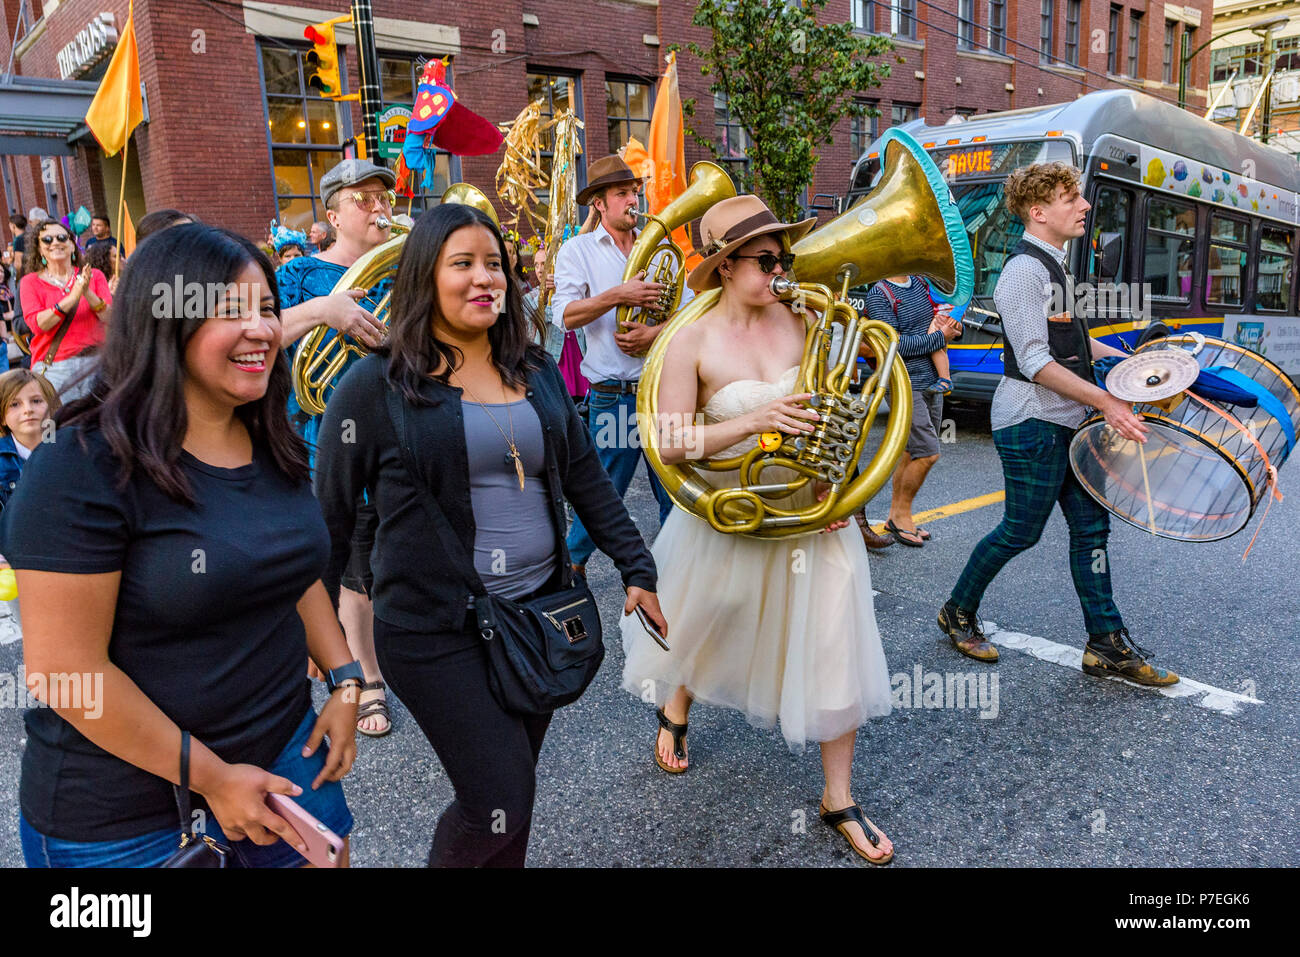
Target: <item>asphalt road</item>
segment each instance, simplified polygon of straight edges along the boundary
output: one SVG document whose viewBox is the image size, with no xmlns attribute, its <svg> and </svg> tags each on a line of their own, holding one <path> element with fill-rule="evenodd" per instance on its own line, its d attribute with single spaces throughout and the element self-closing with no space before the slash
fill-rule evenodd
<svg viewBox="0 0 1300 957">
<path fill-rule="evenodd" d="M 896 545 L 870 559 L 877 614 L 891 675 L 996 673 L 996 705 L 930 708 L 915 699 L 859 732 L 853 781 L 856 800 L 897 845 L 895 866 L 988 865 L 1175 866 L 1300 864 L 1297 701 L 1298 658 L 1293 544 L 1300 525 L 1300 491 L 1275 504 L 1250 558 L 1241 563 L 1249 532 L 1216 544 L 1170 543 L 1115 521 L 1109 549 L 1118 601 L 1134 640 L 1155 652 L 1155 661 L 1213 689 L 1185 682 L 1176 697 L 1082 674 L 1077 661 L 1086 633 L 1068 576 L 1066 524 L 1056 513 L 1038 547 L 1014 561 L 988 591 L 980 614 L 1006 632 L 1000 663 L 990 668 L 956 654 L 936 629 L 935 615 L 975 543 L 999 521 L 1000 504 L 930 522 L 934 540 L 920 551 Z M 623 656 L 616 625 L 623 594 L 609 559 L 598 555 L 588 567 L 604 616 L 609 655 L 585 698 L 556 715 L 542 752 L 530 866 L 864 866 L 816 816 L 822 781 L 817 749 L 792 756 L 777 732 L 755 730 L 738 714 L 699 706 L 691 713 L 691 772 L 670 778 L 653 764 L 654 712 L 619 688 Z M 412 718 L 396 703 L 394 733 L 382 740 L 360 739 L 360 759 L 345 787 L 356 821 L 351 852 L 355 866 L 422 865 L 438 814 L 451 798 L 450 782 Z M 1001 490 L 1001 474 L 983 410 L 953 412 L 956 431 L 916 503 L 919 511 Z M 20 710 L 0 711 L 0 866 L 20 866 L 16 799 L 23 732 Z M 643 473 L 628 492 L 627 505 L 648 538 L 656 531 L 656 512 Z M 21 642 L 0 645 L 0 672 L 16 673 L 21 664 Z M 1300 488 L 1300 465 L 1282 469 L 1282 489 Z M 888 496 L 877 496 L 867 515 L 884 519 Z"/>
</svg>

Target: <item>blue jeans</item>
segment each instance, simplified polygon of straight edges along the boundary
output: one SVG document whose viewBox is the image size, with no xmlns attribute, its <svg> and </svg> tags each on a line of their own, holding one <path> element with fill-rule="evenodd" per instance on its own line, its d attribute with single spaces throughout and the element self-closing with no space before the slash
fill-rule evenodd
<svg viewBox="0 0 1300 957">
<path fill-rule="evenodd" d="M 644 458 L 636 421 L 636 396 L 601 392 L 593 390 L 588 393 L 588 420 L 590 432 L 596 444 L 598 457 L 620 496 L 625 494 L 636 471 L 638 462 Z M 574 564 L 585 565 L 596 546 L 576 513 L 567 538 L 570 559 Z M 659 506 L 659 518 L 662 526 L 672 508 L 672 501 L 647 460 L 646 467 L 652 491 Z"/>
<path fill-rule="evenodd" d="M 127 867 L 154 868 L 161 866 L 179 847 L 180 835 L 179 826 L 120 840 L 81 842 L 48 837 L 36 831 L 20 812 L 20 836 L 26 865 L 31 868 Z M 268 769 L 270 773 L 286 777 L 303 788 L 303 793 L 291 799 L 341 837 L 346 837 L 352 828 L 353 819 L 345 801 L 341 783 L 325 781 L 317 791 L 311 791 L 311 783 L 324 767 L 329 749 L 324 743 L 307 759 L 300 755 L 316 722 L 317 715 L 310 708 L 293 737 Z M 302 866 L 306 861 L 293 847 L 281 840 L 269 845 L 258 845 L 246 839 L 232 843 L 225 835 L 213 815 L 207 812 L 203 831 L 214 840 L 232 848 L 231 866 L 253 868 L 286 868 Z"/>
<path fill-rule="evenodd" d="M 1006 496 L 1004 516 L 1000 524 L 977 544 L 950 596 L 956 605 L 970 611 L 977 611 L 985 590 L 1008 561 L 1037 544 L 1054 507 L 1059 505 L 1069 528 L 1069 565 L 1089 634 L 1111 633 L 1123 627 L 1123 621 L 1113 599 L 1107 547 L 1109 528 L 1108 513 L 1088 495 L 1070 468 L 1068 451 L 1073 429 L 1034 418 L 991 433 L 1004 471 Z"/>
</svg>

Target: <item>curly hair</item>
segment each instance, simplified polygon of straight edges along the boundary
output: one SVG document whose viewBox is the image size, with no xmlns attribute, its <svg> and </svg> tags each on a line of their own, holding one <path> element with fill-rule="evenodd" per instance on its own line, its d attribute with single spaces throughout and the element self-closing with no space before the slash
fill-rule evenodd
<svg viewBox="0 0 1300 957">
<path fill-rule="evenodd" d="M 1063 187 L 1068 195 L 1073 191 L 1078 192 L 1081 174 L 1077 168 L 1063 162 L 1050 162 L 1033 164 L 1016 170 L 1007 178 L 1004 189 L 1006 205 L 1011 212 L 1027 223 L 1030 209 L 1035 205 L 1042 206 L 1050 204 L 1055 197 L 1057 186 Z"/>
<path fill-rule="evenodd" d="M 82 255 L 76 241 L 75 235 L 57 219 L 48 218 L 30 223 L 25 231 L 23 273 L 39 273 L 44 267 L 43 257 L 39 240 L 40 232 L 51 225 L 57 227 L 68 235 L 72 250 L 71 262 L 74 267 L 79 267 L 82 263 Z"/>
</svg>

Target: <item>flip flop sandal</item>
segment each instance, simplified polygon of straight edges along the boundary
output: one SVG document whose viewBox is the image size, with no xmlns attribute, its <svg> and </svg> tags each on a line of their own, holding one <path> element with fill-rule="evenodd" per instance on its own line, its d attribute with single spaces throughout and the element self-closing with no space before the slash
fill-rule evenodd
<svg viewBox="0 0 1300 957">
<path fill-rule="evenodd" d="M 917 533 L 922 540 L 923 541 L 930 541 L 932 537 L 931 533 L 927 530 L 918 526 Z"/>
<path fill-rule="evenodd" d="M 357 729 L 359 733 L 371 737 L 384 737 L 392 731 L 392 722 L 386 698 L 375 698 L 360 707 L 357 716 Z M 364 719 L 377 716 L 382 717 L 385 723 L 382 731 L 367 730 L 361 727 L 361 723 Z M 386 684 L 382 681 L 363 683 L 362 692 L 371 691 L 386 691 Z"/>
<path fill-rule="evenodd" d="M 686 760 L 687 755 L 683 747 L 683 741 L 688 729 L 688 724 L 676 724 L 668 719 L 662 709 L 657 709 L 656 713 L 661 729 L 669 732 L 673 740 L 674 755 L 679 761 Z M 655 763 L 664 771 L 671 774 L 679 774 L 689 770 L 689 766 L 676 768 L 669 766 L 660 758 L 658 750 L 658 733 L 656 733 L 654 744 L 654 755 Z"/>
<path fill-rule="evenodd" d="M 885 858 L 872 858 L 858 847 L 845 826 L 848 821 L 857 822 L 874 848 L 878 848 L 880 843 L 879 837 L 884 835 L 862 814 L 860 807 L 855 804 L 839 811 L 832 812 L 827 810 L 823 804 L 819 804 L 819 813 L 822 821 L 842 835 L 856 854 L 873 865 L 882 866 L 889 864 L 894 856 L 892 850 Z"/>
<path fill-rule="evenodd" d="M 890 519 L 885 525 L 886 530 L 896 542 L 909 547 L 920 548 L 924 546 L 924 541 L 913 541 L 903 537 L 903 535 L 919 534 L 899 529 Z"/>
</svg>

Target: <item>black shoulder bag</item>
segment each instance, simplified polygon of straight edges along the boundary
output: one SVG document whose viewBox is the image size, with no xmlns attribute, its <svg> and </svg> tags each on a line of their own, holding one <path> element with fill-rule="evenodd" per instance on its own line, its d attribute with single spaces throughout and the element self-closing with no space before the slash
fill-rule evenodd
<svg viewBox="0 0 1300 957">
<path fill-rule="evenodd" d="M 521 714 L 547 714 L 578 699 L 593 679 L 605 655 L 600 618 L 594 598 L 582 577 L 576 575 L 573 586 L 520 603 L 488 592 L 475 570 L 472 558 L 451 527 L 417 467 L 408 439 L 403 400 L 385 379 L 381 381 L 403 464 L 433 525 L 443 549 L 460 571 L 471 591 L 477 626 L 488 651 L 490 691 L 502 709 Z"/>
<path fill-rule="evenodd" d="M 228 868 L 230 849 L 205 834 L 196 834 L 192 826 L 189 783 L 190 735 L 189 731 L 182 731 L 180 774 L 180 783 L 175 792 L 181 823 L 182 836 L 180 846 L 160 867 L 167 868 Z"/>
</svg>

